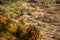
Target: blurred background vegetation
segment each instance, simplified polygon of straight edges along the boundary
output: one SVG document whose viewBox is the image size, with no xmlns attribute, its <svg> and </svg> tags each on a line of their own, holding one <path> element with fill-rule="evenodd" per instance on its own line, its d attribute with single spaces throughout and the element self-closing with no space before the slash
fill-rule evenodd
<svg viewBox="0 0 60 40">
<path fill-rule="evenodd" d="M 42 36 L 40 35 L 40 30 L 38 30 L 38 28 L 35 27 L 35 26 L 33 26 L 32 27 L 30 26 L 29 27 L 25 25 L 26 20 L 23 18 L 24 16 L 22 17 L 19 16 L 19 13 L 20 15 L 28 15 L 35 18 L 37 16 L 32 15 L 36 12 L 37 10 L 44 9 L 46 11 L 47 9 L 48 11 L 52 11 L 53 10 L 53 11 L 60 10 L 60 7 L 59 7 L 60 6 L 58 2 L 56 2 L 56 0 L 34 0 L 32 1 L 32 0 L 0 0 L 0 40 L 38 40 L 39 39 L 40 40 L 42 38 L 38 36 Z M 11 20 L 14 19 L 14 17 L 17 17 L 17 20 L 19 20 L 19 22 L 15 22 L 14 20 Z M 18 16 L 19 16 L 19 19 L 18 19 Z M 23 13 L 23 14 L 20 14 Z M 21 12 L 22 11 L 22 12 Z M 17 15 L 18 15 L 18 16 Z M 44 21 L 44 20 L 43 20 Z M 46 22 L 46 21 L 45 22 Z M 27 28 L 26 27 L 27 27 Z"/>
</svg>

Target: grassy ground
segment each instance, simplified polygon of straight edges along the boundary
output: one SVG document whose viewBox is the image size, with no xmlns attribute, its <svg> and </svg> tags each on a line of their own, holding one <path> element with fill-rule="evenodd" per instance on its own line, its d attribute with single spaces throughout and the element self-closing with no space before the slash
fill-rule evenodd
<svg viewBox="0 0 60 40">
<path fill-rule="evenodd" d="M 59 27 L 60 25 L 55 23 L 60 23 L 60 11 L 59 13 L 60 10 L 60 6 L 59 8 L 60 5 L 55 3 L 56 2 L 51 1 L 53 2 L 46 0 L 48 1 L 44 1 L 47 3 L 44 4 L 36 2 L 38 3 L 31 3 L 27 2 L 24 0 L 18 0 L 14 1 L 14 0 L 10 2 L 6 0 L 6 3 L 4 0 L 2 5 L 1 3 L 0 6 L 0 32 L 1 36 L 0 34 L 0 40 L 59 40 L 60 38 L 60 34 L 58 34 L 57 30 L 59 30 Z M 56 34 L 58 35 L 55 35 Z"/>
</svg>

